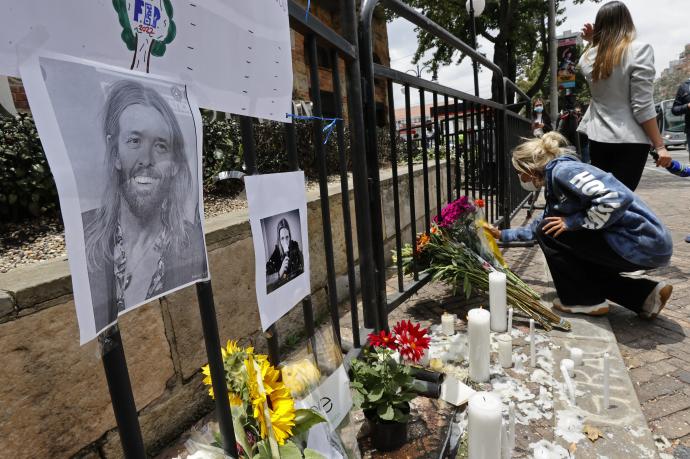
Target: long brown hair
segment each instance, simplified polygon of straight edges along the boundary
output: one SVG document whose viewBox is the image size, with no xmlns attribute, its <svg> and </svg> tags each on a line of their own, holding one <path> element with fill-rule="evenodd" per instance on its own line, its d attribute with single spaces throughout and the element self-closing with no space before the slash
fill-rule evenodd
<svg viewBox="0 0 690 459">
<path fill-rule="evenodd" d="M 609 78 L 614 68 L 620 64 L 625 53 L 636 36 L 636 30 L 630 12 L 624 3 L 620 1 L 611 1 L 600 8 L 597 14 L 594 27 L 593 46 L 597 46 L 597 53 L 592 72 L 592 79 L 596 81 Z"/>
<path fill-rule="evenodd" d="M 185 223 L 184 203 L 192 187 L 192 175 L 186 159 L 184 139 L 180 125 L 170 105 L 157 91 L 131 80 L 121 80 L 112 84 L 104 107 L 103 128 L 103 138 L 117 139 L 119 135 L 119 121 L 121 113 L 129 106 L 138 104 L 153 108 L 159 112 L 168 125 L 172 133 L 172 148 L 173 158 L 179 170 L 172 181 L 171 196 L 163 203 L 162 221 L 168 244 L 174 249 L 181 249 L 189 243 L 189 237 Z M 119 218 L 123 184 L 122 179 L 116 168 L 116 161 L 118 154 L 116 141 L 107 142 L 106 150 L 105 167 L 107 176 L 105 188 L 102 199 L 102 206 L 97 212 L 97 217 L 85 228 L 87 261 L 94 269 L 102 267 L 104 261 L 112 261 L 114 236 Z"/>
</svg>

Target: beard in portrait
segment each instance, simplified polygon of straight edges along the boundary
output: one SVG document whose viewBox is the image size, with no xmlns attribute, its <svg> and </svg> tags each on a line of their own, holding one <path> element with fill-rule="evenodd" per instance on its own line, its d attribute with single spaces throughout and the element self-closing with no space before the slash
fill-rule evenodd
<svg viewBox="0 0 690 459">
<path fill-rule="evenodd" d="M 297 241 L 293 241 L 288 221 L 283 217 L 278 223 L 276 230 L 277 232 L 277 240 L 273 253 L 266 264 L 267 286 L 267 294 L 273 291 L 297 277 L 304 272 L 304 258 Z"/>
<path fill-rule="evenodd" d="M 197 196 L 186 154 L 183 134 L 172 108 L 158 92 L 137 82 L 122 79 L 111 86 L 105 103 L 102 134 L 105 142 L 105 186 L 100 207 L 83 213 L 82 217 L 85 233 L 87 265 L 97 332 L 116 320 L 119 312 L 207 275 L 206 253 L 198 210 L 194 209 L 194 217 L 187 218 L 185 212 L 187 199 Z"/>
</svg>

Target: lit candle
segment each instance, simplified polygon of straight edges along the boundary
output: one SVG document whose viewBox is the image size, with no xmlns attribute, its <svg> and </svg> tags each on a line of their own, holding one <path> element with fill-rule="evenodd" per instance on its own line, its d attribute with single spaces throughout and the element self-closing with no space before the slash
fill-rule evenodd
<svg viewBox="0 0 690 459">
<path fill-rule="evenodd" d="M 498 344 L 498 358 L 500 365 L 504 368 L 512 368 L 512 337 L 508 334 L 503 334 L 496 337 L 496 340 Z"/>
<path fill-rule="evenodd" d="M 490 315 L 489 311 L 480 308 L 470 310 L 468 314 L 468 330 L 469 352 L 469 375 L 472 380 L 476 382 L 487 382 L 489 378 L 490 350 Z"/>
<path fill-rule="evenodd" d="M 506 276 L 503 272 L 494 271 L 489 274 L 489 292 L 490 302 L 491 324 L 491 330 L 497 332 L 506 332 L 506 326 L 507 303 L 506 296 Z"/>
<path fill-rule="evenodd" d="M 532 367 L 536 367 L 536 356 L 535 335 L 535 326 L 534 319 L 530 319 L 530 359 Z"/>
<path fill-rule="evenodd" d="M 502 409 L 500 397 L 494 393 L 484 392 L 478 392 L 469 399 L 468 406 L 468 455 L 469 459 L 500 459 L 501 455 L 501 447 Z"/>
<path fill-rule="evenodd" d="M 609 373 L 610 369 L 609 358 L 609 354 L 605 352 L 603 359 L 603 406 L 604 410 L 609 408 Z"/>
<path fill-rule="evenodd" d="M 456 316 L 453 314 L 449 314 L 444 312 L 441 317 L 442 333 L 446 335 L 446 336 L 450 336 L 454 335 L 455 331 L 455 320 Z"/>
<path fill-rule="evenodd" d="M 507 329 L 508 333 L 511 333 L 512 329 L 513 319 L 513 309 L 511 306 L 508 310 L 508 320 Z"/>
<path fill-rule="evenodd" d="M 583 353 L 582 349 L 578 348 L 572 348 L 570 351 L 570 358 L 574 363 L 575 366 L 581 366 L 583 363 Z"/>
<path fill-rule="evenodd" d="M 575 365 L 572 359 L 562 359 L 561 364 L 566 370 L 570 378 L 574 377 L 574 369 Z"/>
</svg>

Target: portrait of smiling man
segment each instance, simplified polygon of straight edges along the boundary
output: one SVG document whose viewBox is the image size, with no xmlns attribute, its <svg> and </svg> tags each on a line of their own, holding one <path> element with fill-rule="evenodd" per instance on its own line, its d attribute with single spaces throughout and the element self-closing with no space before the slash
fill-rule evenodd
<svg viewBox="0 0 690 459">
<path fill-rule="evenodd" d="M 88 275 L 97 332 L 115 321 L 120 312 L 181 286 L 207 276 L 207 267 L 203 233 L 199 218 L 189 219 L 185 210 L 188 197 L 194 195 L 194 182 L 186 154 L 183 134 L 173 109 L 157 91 L 135 80 L 121 80 L 110 84 L 103 110 L 102 135 L 105 147 L 105 183 L 100 207 L 82 213 Z"/>
</svg>

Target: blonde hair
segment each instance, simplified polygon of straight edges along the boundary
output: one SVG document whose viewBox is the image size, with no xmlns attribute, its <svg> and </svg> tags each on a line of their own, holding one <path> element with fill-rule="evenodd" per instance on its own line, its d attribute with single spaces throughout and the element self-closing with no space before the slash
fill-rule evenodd
<svg viewBox="0 0 690 459">
<path fill-rule="evenodd" d="M 525 173 L 531 175 L 541 175 L 549 162 L 554 159 L 564 154 L 563 147 L 568 145 L 566 138 L 557 132 L 548 132 L 540 138 L 527 139 L 512 151 L 512 164 L 519 173 Z"/>
<path fill-rule="evenodd" d="M 592 45 L 597 47 L 597 53 L 593 67 L 592 76 L 594 81 L 603 80 L 609 78 L 614 68 L 620 64 L 630 45 L 635 40 L 636 30 L 631 15 L 625 4 L 619 1 L 612 1 L 601 7 L 597 14 L 594 27 L 593 41 Z"/>
</svg>

